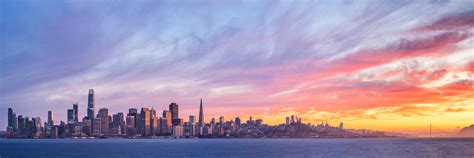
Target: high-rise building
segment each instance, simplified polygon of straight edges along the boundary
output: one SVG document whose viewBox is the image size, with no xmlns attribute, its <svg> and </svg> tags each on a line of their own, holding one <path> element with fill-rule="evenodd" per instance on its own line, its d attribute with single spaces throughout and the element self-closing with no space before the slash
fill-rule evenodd
<svg viewBox="0 0 474 158">
<path fill-rule="evenodd" d="M 94 91 L 93 89 L 89 89 L 88 100 L 87 116 L 91 119 L 93 120 L 94 119 L 95 111 L 95 104 Z"/>
<path fill-rule="evenodd" d="M 12 130 L 13 128 L 13 132 L 17 132 L 18 130 L 18 121 L 17 114 L 14 112 L 12 115 L 13 120 L 12 121 L 13 125 Z"/>
<path fill-rule="evenodd" d="M 134 116 L 135 120 L 134 128 L 138 128 L 139 125 L 138 124 L 139 120 L 138 111 L 136 108 L 130 108 L 129 110 L 129 114 L 128 112 L 127 116 Z"/>
<path fill-rule="evenodd" d="M 163 113 L 163 117 L 166 121 L 165 125 L 169 131 L 170 130 L 172 129 L 172 119 L 171 112 L 167 110 L 164 110 Z"/>
<path fill-rule="evenodd" d="M 69 124 L 73 124 L 74 122 L 74 109 L 68 109 L 67 112 L 67 123 Z"/>
<path fill-rule="evenodd" d="M 143 137 L 144 136 L 149 136 L 150 134 L 150 128 L 151 130 L 150 122 L 151 124 L 150 117 L 150 110 L 147 108 L 143 108 L 141 109 L 140 118 L 141 118 L 140 123 L 140 131 Z"/>
<path fill-rule="evenodd" d="M 203 107 L 202 99 L 201 97 L 200 104 L 199 117 L 198 120 L 199 118 L 198 123 L 202 128 L 204 126 L 204 122 Z"/>
<path fill-rule="evenodd" d="M 196 123 L 195 120 L 195 116 L 194 115 L 190 115 L 189 118 L 189 122 L 192 126 L 193 125 Z"/>
<path fill-rule="evenodd" d="M 171 113 L 172 119 L 177 119 L 179 118 L 178 111 L 178 104 L 174 103 L 171 103 L 169 106 L 169 110 Z"/>
<path fill-rule="evenodd" d="M 128 135 L 126 136 L 133 136 L 136 134 L 136 130 L 135 126 L 136 128 L 135 121 L 136 121 L 135 116 L 131 115 L 128 115 L 126 118 L 126 132 L 124 132 Z"/>
<path fill-rule="evenodd" d="M 23 135 L 25 132 L 26 125 L 25 118 L 21 115 L 19 115 L 18 118 L 18 129 L 17 131 L 19 132 Z"/>
<path fill-rule="evenodd" d="M 290 118 L 288 117 L 286 117 L 286 125 L 289 125 L 290 123 Z"/>
<path fill-rule="evenodd" d="M 160 129 L 160 135 L 166 135 L 170 133 L 169 131 L 170 129 L 168 128 L 167 121 L 165 117 L 160 117 L 158 122 Z"/>
<path fill-rule="evenodd" d="M 238 126 L 242 125 L 241 124 L 241 119 L 238 117 L 235 118 L 235 122 L 237 125 Z"/>
<path fill-rule="evenodd" d="M 18 124 L 18 120 L 16 114 L 13 110 L 12 108 L 8 108 L 8 124 L 7 131 L 13 132 L 17 131 Z"/>
<path fill-rule="evenodd" d="M 13 113 L 13 109 L 12 108 L 8 108 L 8 127 L 13 127 L 13 116 L 12 118 L 14 111 Z"/>
<path fill-rule="evenodd" d="M 83 131 L 86 135 L 91 136 L 92 134 L 92 123 L 93 123 L 91 119 L 86 116 L 85 117 L 84 116 L 82 120 L 83 126 Z"/>
<path fill-rule="evenodd" d="M 156 129 L 158 129 L 157 125 L 158 123 L 158 119 L 157 121 L 158 117 L 156 115 L 156 109 L 155 111 L 153 107 L 150 111 L 149 109 L 150 113 L 150 131 L 151 135 L 155 135 L 156 131 L 155 133 Z"/>
<path fill-rule="evenodd" d="M 263 124 L 263 120 L 261 119 L 257 119 L 256 121 L 256 125 L 260 126 L 261 125 Z"/>
<path fill-rule="evenodd" d="M 108 134 L 109 130 L 109 120 L 108 109 L 106 108 L 103 108 L 99 109 L 99 111 L 97 115 L 98 116 L 96 117 L 101 119 L 100 125 L 101 129 L 100 127 L 100 133 L 105 134 L 105 135 Z"/>
<path fill-rule="evenodd" d="M 101 130 L 102 129 L 101 126 L 102 123 L 101 118 L 96 118 L 92 119 L 92 135 L 100 135 L 102 133 Z"/>
<path fill-rule="evenodd" d="M 172 133 L 174 137 L 178 138 L 183 136 L 184 130 L 182 126 L 180 125 L 176 126 L 173 126 L 173 130 L 172 128 L 173 133 Z"/>
<path fill-rule="evenodd" d="M 178 104 L 174 103 L 171 103 L 169 106 L 169 111 L 171 112 L 172 124 L 174 126 L 178 125 L 179 123 L 179 114 L 178 116 L 179 109 L 178 111 L 179 107 Z"/>
<path fill-rule="evenodd" d="M 78 107 L 79 103 L 75 103 L 74 105 L 73 103 L 74 117 L 74 121 L 75 123 L 79 122 L 79 121 L 78 117 L 79 119 L 78 112 Z"/>
<path fill-rule="evenodd" d="M 54 126 L 54 115 L 53 111 L 48 111 L 48 125 L 51 126 L 49 127 Z"/>
<path fill-rule="evenodd" d="M 124 133 L 125 126 L 124 115 L 123 113 L 116 113 L 118 114 L 114 114 L 113 117 L 112 125 L 114 129 L 116 129 L 120 128 L 120 133 Z"/>
<path fill-rule="evenodd" d="M 33 117 L 32 120 L 31 130 L 33 138 L 38 138 L 42 136 L 43 132 L 42 122 L 40 117 Z"/>
<path fill-rule="evenodd" d="M 128 115 L 131 116 L 136 116 L 138 114 L 138 110 L 135 108 L 130 108 L 129 111 Z"/>
<path fill-rule="evenodd" d="M 224 117 L 222 115 L 219 119 L 219 124 L 221 124 L 221 126 L 224 122 Z"/>
<path fill-rule="evenodd" d="M 160 130 L 158 117 L 156 117 L 156 115 L 150 119 L 150 127 L 151 125 L 150 129 L 151 128 L 150 130 L 151 134 L 149 135 L 153 135 L 153 136 L 157 134 L 159 134 Z"/>
</svg>

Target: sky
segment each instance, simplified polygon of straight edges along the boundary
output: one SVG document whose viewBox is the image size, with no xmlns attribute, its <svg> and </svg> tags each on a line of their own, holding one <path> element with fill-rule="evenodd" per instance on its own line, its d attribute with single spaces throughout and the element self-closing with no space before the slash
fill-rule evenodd
<svg viewBox="0 0 474 158">
<path fill-rule="evenodd" d="M 247 120 L 250 116 L 263 119 L 265 123 L 274 125 L 284 123 L 286 116 L 295 115 L 312 124 L 327 122 L 333 126 L 343 122 L 346 128 L 366 129 L 414 133 L 428 133 L 430 123 L 436 127 L 435 132 L 453 132 L 474 123 L 474 4 L 471 0 L 369 1 L 330 0 L 238 1 L 129 1 L 0 1 L 0 127 L 7 127 L 7 108 L 11 107 L 18 115 L 47 118 L 47 110 L 53 110 L 57 121 L 66 120 L 66 113 L 73 103 L 79 103 L 79 118 L 85 117 L 88 89 L 94 89 L 96 98 L 96 112 L 100 108 L 108 108 L 110 113 L 127 112 L 129 108 L 153 108 L 159 111 L 166 109 L 171 102 L 179 103 L 180 116 L 186 120 L 189 115 L 198 115 L 199 101 L 203 97 L 205 120 L 223 115 L 227 121 L 237 116 Z"/>
</svg>

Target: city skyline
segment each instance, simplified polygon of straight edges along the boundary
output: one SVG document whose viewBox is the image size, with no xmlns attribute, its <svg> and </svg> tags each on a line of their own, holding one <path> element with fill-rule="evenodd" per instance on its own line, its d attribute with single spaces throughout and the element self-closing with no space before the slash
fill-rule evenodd
<svg viewBox="0 0 474 158">
<path fill-rule="evenodd" d="M 265 124 L 263 119 L 249 117 L 247 121 L 242 121 L 241 117 L 229 118 L 222 116 L 217 118 L 212 117 L 209 122 L 204 122 L 204 107 L 202 98 L 200 99 L 199 110 L 199 119 L 196 123 L 195 115 L 189 115 L 189 120 L 185 120 L 179 116 L 179 105 L 174 102 L 170 103 L 168 109 L 164 109 L 161 117 L 154 107 L 150 108 L 144 107 L 138 112 L 140 108 L 129 107 L 128 113 L 120 112 L 110 115 L 108 108 L 99 108 L 97 114 L 95 111 L 95 96 L 94 89 L 89 89 L 88 98 L 87 115 L 79 121 L 78 111 L 79 107 L 79 103 L 74 103 L 71 109 L 67 109 L 67 121 L 56 120 L 53 111 L 47 111 L 48 115 L 47 120 L 43 123 L 41 117 L 32 117 L 15 112 L 12 108 L 8 108 L 8 125 L 3 133 L 1 137 L 12 139 L 44 139 L 79 138 L 85 139 L 98 138 L 149 138 L 155 139 L 172 138 L 390 138 L 404 136 L 400 134 L 386 133 L 382 131 L 375 131 L 363 129 L 345 129 L 341 121 L 338 126 L 331 126 L 330 124 L 322 122 L 314 125 L 302 122 L 302 118 L 294 115 L 286 116 L 284 123 L 276 125 L 269 125 Z"/>
<path fill-rule="evenodd" d="M 87 117 L 92 119 L 98 115 L 99 115 L 101 109 L 105 109 L 108 111 L 111 109 L 103 107 L 99 108 L 97 107 L 98 111 L 88 109 L 95 109 L 96 106 L 94 104 L 94 108 L 90 108 L 89 104 L 85 107 L 82 117 L 81 116 L 80 104 L 76 102 L 72 104 L 71 108 L 65 109 L 67 116 L 64 118 L 58 118 L 55 111 L 51 110 L 46 111 L 46 117 L 36 116 L 30 116 L 17 111 L 15 111 L 16 116 L 21 115 L 25 117 L 36 118 L 36 117 L 43 118 L 47 118 L 46 122 L 50 123 L 50 118 L 54 118 L 51 123 L 58 124 L 61 122 L 68 123 L 80 122 L 79 118 Z M 206 116 L 203 109 L 204 109 L 203 100 L 204 99 L 200 98 L 199 103 L 199 110 L 194 114 L 192 113 L 188 115 L 189 117 L 178 117 L 178 106 L 177 102 L 171 102 L 167 105 L 163 106 L 166 108 L 160 108 L 160 106 L 148 106 L 128 107 L 128 109 L 122 110 L 113 110 L 117 113 L 123 113 L 132 109 L 147 109 L 151 110 L 162 109 L 167 109 L 166 107 L 171 110 L 164 110 L 170 112 L 171 117 L 173 120 L 177 119 L 181 119 L 186 122 L 190 122 L 190 117 L 193 117 L 199 116 L 197 120 L 194 118 L 194 122 L 197 124 L 203 123 L 210 122 L 214 119 L 217 120 L 223 117 L 222 115 L 218 116 Z M 95 98 L 94 89 L 89 89 L 89 92 L 87 96 L 87 103 L 89 103 L 90 98 Z M 252 118 L 250 114 L 249 116 L 237 116 L 228 118 L 223 121 L 235 120 L 235 118 L 243 118 L 247 117 Z M 270 125 L 284 124 L 286 123 L 283 117 L 279 123 L 275 124 Z M 8 107 L 8 113 L 10 113 L 10 109 L 14 109 L 12 107 Z M 175 109 L 174 113 L 171 109 Z M 329 121 L 322 121 L 326 123 Z M 261 119 L 257 118 L 253 117 L 255 119 Z M 203 118 L 208 118 L 207 120 Z M 111 114 L 115 112 L 111 112 Z"/>
<path fill-rule="evenodd" d="M 68 109 L 73 109 L 72 105 L 78 103 L 79 108 L 78 121 L 88 114 L 88 107 L 92 118 L 103 108 L 107 108 L 109 114 L 126 111 L 130 108 L 169 109 L 171 103 L 179 103 L 179 116 L 194 115 L 198 121 L 200 99 L 205 98 L 204 121 L 209 122 L 211 118 L 253 117 L 263 119 L 267 124 L 274 125 L 283 123 L 286 116 L 299 115 L 306 122 L 317 124 L 328 121 L 332 126 L 344 121 L 346 128 L 402 132 L 407 133 L 425 133 L 431 123 L 443 131 L 455 132 L 474 123 L 474 37 L 474 9 L 471 1 L 362 1 L 357 3 L 349 1 L 303 1 L 227 1 L 223 2 L 213 1 L 192 2 L 178 1 L 149 1 L 141 3 L 125 2 L 1 2 L 0 27 L 0 109 L 12 108 L 24 115 L 46 119 L 48 109 L 54 112 L 55 118 L 66 121 Z M 0 127 L 7 127 L 7 113 L 3 109 L 0 113 Z M 95 97 L 89 98 L 88 89 L 94 89 Z"/>
</svg>

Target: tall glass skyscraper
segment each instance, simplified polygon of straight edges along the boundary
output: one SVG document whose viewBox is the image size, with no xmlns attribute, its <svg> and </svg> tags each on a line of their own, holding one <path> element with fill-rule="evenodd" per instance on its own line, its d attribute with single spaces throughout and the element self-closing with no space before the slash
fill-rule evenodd
<svg viewBox="0 0 474 158">
<path fill-rule="evenodd" d="M 73 103 L 74 117 L 74 121 L 75 123 L 79 122 L 78 117 L 78 104 L 80 103 L 75 103 L 74 105 Z"/>
<path fill-rule="evenodd" d="M 94 117 L 95 111 L 95 106 L 94 91 L 93 89 L 89 89 L 88 100 L 87 116 L 92 120 L 96 117 Z"/>
<path fill-rule="evenodd" d="M 53 111 L 48 111 L 48 122 L 49 126 L 54 126 L 54 115 Z"/>
<path fill-rule="evenodd" d="M 179 117 L 178 108 L 179 108 L 178 104 L 174 103 L 171 103 L 169 106 L 169 110 L 171 113 L 171 117 L 173 126 L 175 126 L 179 124 Z"/>
<path fill-rule="evenodd" d="M 178 107 L 179 109 L 178 104 L 174 103 L 171 103 L 169 106 L 169 110 L 171 113 L 172 119 L 179 119 L 178 109 Z"/>
</svg>

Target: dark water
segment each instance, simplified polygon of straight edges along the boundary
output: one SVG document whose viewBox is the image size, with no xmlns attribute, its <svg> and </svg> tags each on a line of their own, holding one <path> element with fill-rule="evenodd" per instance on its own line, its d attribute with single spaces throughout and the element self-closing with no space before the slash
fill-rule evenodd
<svg viewBox="0 0 474 158">
<path fill-rule="evenodd" d="M 76 157 L 80 158 L 87 157 L 172 157 L 287 157 L 474 157 L 474 139 L 149 139 L 135 140 L 125 139 L 77 140 L 65 139 L 63 140 L 0 140 L 0 158 L 21 157 Z"/>
</svg>

